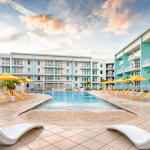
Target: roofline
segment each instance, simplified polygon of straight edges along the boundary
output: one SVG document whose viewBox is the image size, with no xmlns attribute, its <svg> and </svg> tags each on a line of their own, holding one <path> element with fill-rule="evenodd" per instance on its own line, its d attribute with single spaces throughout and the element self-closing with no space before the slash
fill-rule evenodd
<svg viewBox="0 0 150 150">
<path fill-rule="evenodd" d="M 136 41 L 142 36 L 148 32 L 150 31 L 150 27 L 148 28 L 138 36 L 127 45 L 122 49 L 115 54 L 116 56 L 118 54 L 128 47 Z"/>
<path fill-rule="evenodd" d="M 26 53 L 14 52 L 10 52 L 10 54 L 16 54 L 29 55 L 34 55 L 47 56 L 52 56 L 65 57 L 69 57 L 82 58 L 91 58 L 93 57 L 85 56 L 80 56 L 66 55 L 61 55 L 53 54 L 49 55 L 51 54 L 47 54 L 33 53 Z"/>
</svg>

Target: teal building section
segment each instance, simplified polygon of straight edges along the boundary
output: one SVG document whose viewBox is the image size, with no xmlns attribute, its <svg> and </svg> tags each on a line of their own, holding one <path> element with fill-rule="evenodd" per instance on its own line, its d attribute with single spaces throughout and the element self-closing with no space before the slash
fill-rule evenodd
<svg viewBox="0 0 150 150">
<path fill-rule="evenodd" d="M 141 67 L 141 76 L 145 78 L 150 79 L 150 74 L 146 73 L 150 70 L 150 67 L 143 67 L 143 61 L 150 59 L 150 43 L 148 42 L 142 42 L 142 35 L 141 37 L 141 61 L 140 65 L 141 63 L 140 69 Z M 150 84 L 150 82 L 146 81 L 142 81 L 141 84 L 144 85 Z"/>
<path fill-rule="evenodd" d="M 75 87 L 74 82 L 74 71 L 75 73 L 74 66 L 74 56 L 72 59 L 72 78 L 73 84 L 72 82 L 73 86 L 74 87 Z"/>
<path fill-rule="evenodd" d="M 115 67 L 115 72 L 114 70 L 115 74 L 115 80 L 116 80 L 122 77 L 122 74 L 117 74 L 117 71 L 120 70 L 121 70 L 121 65 L 120 67 L 119 63 L 121 60 L 122 59 L 117 59 L 117 57 L 116 59 L 117 55 L 115 55 L 115 59 L 114 63 Z M 114 84 L 117 85 L 121 85 L 118 83 Z"/>
<path fill-rule="evenodd" d="M 129 58 L 130 54 L 124 54 L 124 49 L 123 52 L 123 79 L 126 79 L 126 76 L 130 76 L 130 72 L 124 72 L 126 67 L 129 67 L 130 65 L 130 61 L 128 61 L 128 56 Z M 124 83 L 124 85 L 127 85 L 127 83 Z"/>
</svg>

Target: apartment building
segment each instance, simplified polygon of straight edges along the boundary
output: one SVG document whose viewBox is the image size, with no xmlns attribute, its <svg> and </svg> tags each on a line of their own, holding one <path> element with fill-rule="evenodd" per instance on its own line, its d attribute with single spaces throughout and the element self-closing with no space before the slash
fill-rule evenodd
<svg viewBox="0 0 150 150">
<path fill-rule="evenodd" d="M 149 28 L 146 30 L 138 36 L 132 41 L 118 52 L 115 56 L 115 79 L 122 78 L 126 79 L 126 77 L 127 75 L 131 77 L 137 75 L 141 76 L 148 79 L 150 78 L 149 74 L 147 73 L 150 68 L 150 28 Z M 143 81 L 145 82 L 138 82 L 137 84 L 147 85 L 148 83 L 148 81 Z"/>
<path fill-rule="evenodd" d="M 27 77 L 36 81 L 35 83 L 30 83 L 30 85 L 27 84 L 27 88 L 36 90 L 38 88 L 52 90 L 53 86 L 55 88 L 59 87 L 60 88 L 64 88 L 70 90 L 74 88 L 75 87 L 85 87 L 85 82 L 87 81 L 91 82 L 91 88 L 94 89 L 100 88 L 99 84 L 102 79 L 106 79 L 113 80 L 114 78 L 114 60 L 112 59 L 94 59 L 91 57 L 66 56 L 60 55 L 35 54 L 25 53 L 16 53 L 12 52 L 9 54 L 1 53 L 0 56 L 0 74 L 7 73 L 18 76 L 19 77 Z"/>
</svg>

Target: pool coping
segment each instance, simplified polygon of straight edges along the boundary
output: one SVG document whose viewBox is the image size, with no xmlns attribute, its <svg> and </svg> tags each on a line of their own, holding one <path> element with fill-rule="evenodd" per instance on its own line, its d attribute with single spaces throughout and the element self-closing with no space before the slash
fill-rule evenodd
<svg viewBox="0 0 150 150">
<path fill-rule="evenodd" d="M 24 123 L 29 121 L 21 119 L 19 116 L 20 115 L 26 112 L 31 110 L 35 107 L 37 107 L 37 105 L 41 105 L 41 104 L 49 101 L 54 99 L 55 98 L 49 95 L 46 96 L 48 96 L 50 97 L 45 99 L 41 102 L 36 103 L 38 104 L 34 104 L 24 109 L 13 114 L 13 118 L 18 121 Z M 137 120 L 142 117 L 142 119 L 144 115 L 142 114 L 129 109 L 119 106 L 116 104 L 114 104 L 114 103 L 107 100 L 104 101 L 106 101 L 113 104 L 114 105 L 119 107 L 125 110 L 126 111 L 127 111 L 136 115 L 137 115 L 137 118 L 136 118 L 132 120 L 126 121 L 118 124 L 130 124 L 128 123 L 133 122 Z M 86 125 L 88 126 L 72 126 L 73 127 L 96 127 L 109 126 L 107 125 L 94 125 L 90 126 Z M 57 125 L 43 124 L 45 126 L 57 127 L 58 126 L 66 127 L 70 127 L 70 126 L 62 125 Z M 90 94 L 91 90 L 90 92 L 86 92 L 93 96 L 99 98 L 97 99 L 101 98 L 97 96 L 91 93 Z M 34 122 L 29 122 L 31 123 L 36 123 Z M 72 91 L 67 91 L 70 92 Z M 38 94 L 40 94 L 39 92 Z M 44 95 L 46 95 L 45 93 Z M 67 109 L 66 111 L 68 111 Z M 78 111 L 77 109 L 76 111 Z M 116 111 L 115 109 L 114 111 Z"/>
</svg>

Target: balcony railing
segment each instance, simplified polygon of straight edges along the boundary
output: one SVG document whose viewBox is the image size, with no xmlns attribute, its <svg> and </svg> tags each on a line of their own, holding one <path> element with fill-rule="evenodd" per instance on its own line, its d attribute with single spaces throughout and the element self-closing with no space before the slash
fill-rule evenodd
<svg viewBox="0 0 150 150">
<path fill-rule="evenodd" d="M 140 69 L 140 65 L 135 65 L 137 66 L 132 66 L 126 67 L 124 71 L 126 72 L 129 71 L 139 70 Z"/>
<path fill-rule="evenodd" d="M 52 67 L 54 65 L 52 64 L 45 63 L 45 67 L 50 67 L 48 66 Z"/>
<path fill-rule="evenodd" d="M 122 74 L 123 72 L 122 68 L 121 70 L 119 70 L 118 69 L 117 74 Z"/>
<path fill-rule="evenodd" d="M 114 76 L 114 73 L 106 73 L 107 76 Z"/>
<path fill-rule="evenodd" d="M 88 66 L 81 66 L 81 68 L 90 68 L 90 65 L 86 65 Z"/>
<path fill-rule="evenodd" d="M 1 63 L 2 66 L 5 65 L 9 66 L 10 65 L 10 61 L 9 63 Z"/>
<path fill-rule="evenodd" d="M 92 82 L 97 82 L 97 80 L 92 80 Z"/>
<path fill-rule="evenodd" d="M 10 73 L 10 70 L 2 70 L 2 73 Z"/>
<path fill-rule="evenodd" d="M 106 67 L 107 71 L 109 69 L 114 69 L 114 67 Z"/>
<path fill-rule="evenodd" d="M 122 59 L 119 63 L 119 65 L 123 65 L 123 61 Z"/>
<path fill-rule="evenodd" d="M 15 62 L 11 65 L 16 66 L 18 65 L 21 66 L 23 65 L 23 62 Z"/>
<path fill-rule="evenodd" d="M 143 61 L 143 67 L 150 67 L 150 59 Z"/>
<path fill-rule="evenodd" d="M 140 55 L 136 54 L 128 56 L 128 61 L 137 60 L 141 59 L 140 58 Z"/>
<path fill-rule="evenodd" d="M 55 72 L 51 71 L 45 71 L 45 74 L 53 74 Z"/>
<path fill-rule="evenodd" d="M 92 66 L 93 69 L 96 69 L 98 67 L 96 66 Z"/>
<path fill-rule="evenodd" d="M 23 71 L 21 70 L 13 70 L 13 73 L 23 73 Z"/>
</svg>

